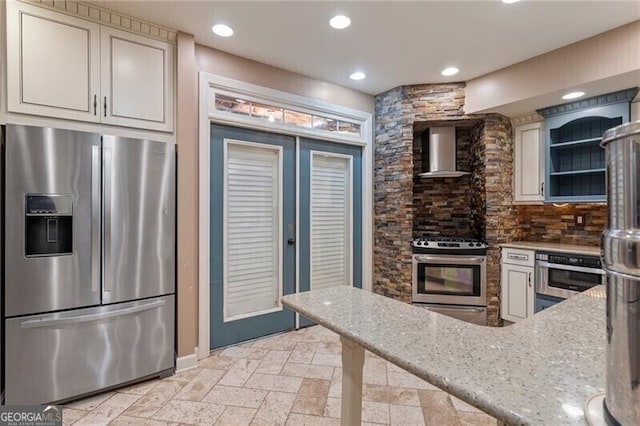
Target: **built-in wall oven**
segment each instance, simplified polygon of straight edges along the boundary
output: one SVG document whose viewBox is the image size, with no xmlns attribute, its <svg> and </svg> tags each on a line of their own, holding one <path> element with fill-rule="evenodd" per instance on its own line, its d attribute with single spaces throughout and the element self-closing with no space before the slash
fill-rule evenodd
<svg viewBox="0 0 640 426">
<path fill-rule="evenodd" d="M 412 302 L 418 306 L 476 324 L 486 325 L 486 245 L 478 240 L 455 238 L 448 239 L 438 238 L 436 239 L 416 239 L 412 244 L 414 252 L 413 259 Z"/>
<path fill-rule="evenodd" d="M 546 252 L 536 252 L 536 301 L 535 312 L 538 312 L 558 302 L 598 285 L 603 284 L 606 274 L 602 267 L 600 258 L 595 256 L 578 255 Z"/>
</svg>

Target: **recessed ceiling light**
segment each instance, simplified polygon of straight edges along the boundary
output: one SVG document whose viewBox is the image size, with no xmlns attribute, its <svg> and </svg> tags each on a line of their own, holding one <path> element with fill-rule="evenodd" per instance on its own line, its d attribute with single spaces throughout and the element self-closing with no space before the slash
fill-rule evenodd
<svg viewBox="0 0 640 426">
<path fill-rule="evenodd" d="M 332 18 L 329 22 L 330 26 L 336 29 L 342 29 L 346 28 L 351 24 L 351 20 L 347 16 L 341 15 L 337 15 Z"/>
<path fill-rule="evenodd" d="M 457 74 L 459 71 L 459 69 L 455 67 L 449 67 L 445 69 L 440 73 L 444 76 L 451 76 Z"/>
<path fill-rule="evenodd" d="M 351 74 L 350 74 L 349 78 L 353 80 L 362 80 L 366 78 L 366 74 L 358 71 L 359 72 L 354 72 Z"/>
<path fill-rule="evenodd" d="M 223 24 L 217 24 L 212 27 L 212 31 L 217 35 L 223 37 L 229 37 L 233 35 L 234 33 L 233 29 L 227 25 Z"/>
<path fill-rule="evenodd" d="M 521 0 L 502 0 L 503 3 L 507 4 L 511 4 L 519 2 Z"/>
<path fill-rule="evenodd" d="M 574 91 L 576 92 L 571 92 L 566 94 L 562 96 L 562 99 L 568 100 L 575 99 L 581 97 L 585 95 L 585 92 L 579 91 Z"/>
</svg>

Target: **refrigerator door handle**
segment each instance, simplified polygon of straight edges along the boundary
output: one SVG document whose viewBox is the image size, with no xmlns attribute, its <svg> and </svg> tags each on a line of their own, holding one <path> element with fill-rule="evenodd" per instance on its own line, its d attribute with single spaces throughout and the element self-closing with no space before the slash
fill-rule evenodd
<svg viewBox="0 0 640 426">
<path fill-rule="evenodd" d="M 103 150 L 103 165 L 104 169 L 103 176 L 103 237 L 103 291 L 108 292 L 112 291 L 111 248 L 111 216 L 112 164 L 112 155 L 111 148 L 105 146 Z"/>
<path fill-rule="evenodd" d="M 157 300 L 143 305 L 135 306 L 107 312 L 85 315 L 80 315 L 63 318 L 56 318 L 28 320 L 21 323 L 20 325 L 22 329 L 50 327 L 72 324 L 82 323 L 107 319 L 120 316 L 143 312 L 166 305 L 164 300 Z"/>
<path fill-rule="evenodd" d="M 92 273 L 91 278 L 91 289 L 94 293 L 99 290 L 100 280 L 100 192 L 100 165 L 100 146 L 95 144 L 92 148 L 92 186 L 91 229 L 91 269 Z"/>
</svg>

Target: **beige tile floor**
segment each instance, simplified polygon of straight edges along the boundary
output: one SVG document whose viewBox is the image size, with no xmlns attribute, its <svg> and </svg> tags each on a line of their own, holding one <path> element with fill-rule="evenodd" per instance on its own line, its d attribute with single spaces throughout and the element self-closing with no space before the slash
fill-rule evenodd
<svg viewBox="0 0 640 426">
<path fill-rule="evenodd" d="M 198 367 L 161 380 L 152 380 L 68 404 L 64 408 L 63 423 L 78 425 L 234 425 L 340 425 L 341 363 L 339 338 L 336 334 L 319 326 L 304 329 L 274 336 L 220 350 L 201 362 Z M 473 426 L 496 425 L 496 420 L 414 376 L 368 352 L 365 357 L 362 424 L 402 425 Z"/>
</svg>

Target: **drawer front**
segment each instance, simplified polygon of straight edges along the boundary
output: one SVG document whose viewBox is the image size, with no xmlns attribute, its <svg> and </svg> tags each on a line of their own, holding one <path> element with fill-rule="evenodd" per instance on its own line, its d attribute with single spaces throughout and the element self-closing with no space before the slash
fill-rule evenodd
<svg viewBox="0 0 640 426">
<path fill-rule="evenodd" d="M 527 250 L 511 248 L 502 248 L 502 263 L 533 267 L 535 263 L 535 252 L 532 250 Z"/>
<path fill-rule="evenodd" d="M 6 361 L 5 404 L 41 404 L 68 399 L 150 375 L 174 367 L 174 295 L 158 298 L 53 314 L 37 315 L 6 320 Z"/>
</svg>

